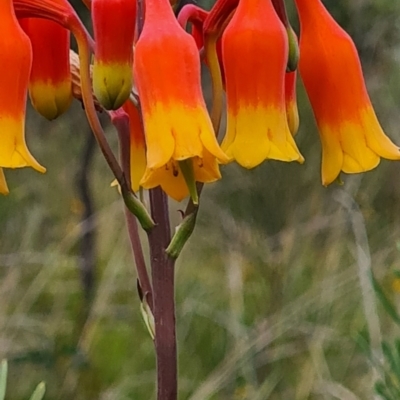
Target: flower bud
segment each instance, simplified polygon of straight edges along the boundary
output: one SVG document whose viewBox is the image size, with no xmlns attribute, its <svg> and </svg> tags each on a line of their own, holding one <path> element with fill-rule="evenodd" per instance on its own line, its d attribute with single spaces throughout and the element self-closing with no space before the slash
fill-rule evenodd
<svg viewBox="0 0 400 400">
<path fill-rule="evenodd" d="M 33 59 L 29 85 L 29 94 L 33 107 L 42 115 L 49 120 L 53 120 L 66 111 L 69 107 L 72 99 L 70 66 L 69 59 L 70 37 L 69 31 L 57 23 L 43 19 L 29 18 L 20 20 L 20 24 L 32 43 Z"/>
<path fill-rule="evenodd" d="M 134 40 L 136 15 L 136 0 L 93 0 L 91 8 L 95 41 L 96 41 L 94 67 L 93 68 L 93 87 L 94 93 L 99 101 L 106 109 L 113 110 L 118 109 L 129 97 L 132 87 L 133 44 Z"/>
</svg>

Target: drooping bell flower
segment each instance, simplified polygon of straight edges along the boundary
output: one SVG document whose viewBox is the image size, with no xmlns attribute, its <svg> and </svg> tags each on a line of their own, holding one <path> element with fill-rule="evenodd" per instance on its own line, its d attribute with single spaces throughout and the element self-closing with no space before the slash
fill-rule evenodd
<svg viewBox="0 0 400 400">
<path fill-rule="evenodd" d="M 135 53 L 134 72 L 142 107 L 147 149 L 147 171 L 141 183 L 145 187 L 161 185 L 163 180 L 162 168 L 172 170 L 176 176 L 183 175 L 188 184 L 185 169 L 191 170 L 194 180 L 202 182 L 210 182 L 220 178 L 217 161 L 228 162 L 227 158 L 218 145 L 201 91 L 199 55 L 194 39 L 182 29 L 177 21 L 167 0 L 150 0 L 146 5 L 146 15 L 143 30 L 136 46 Z"/>
<path fill-rule="evenodd" d="M 31 41 L 33 53 L 33 59 L 29 85 L 29 93 L 32 104 L 37 111 L 47 119 L 52 120 L 56 118 L 67 110 L 72 100 L 70 66 L 69 59 L 70 37 L 69 31 L 55 22 L 43 19 L 29 18 L 20 20 L 20 24 Z"/>
<path fill-rule="evenodd" d="M 32 60 L 32 52 L 29 40 L 18 23 L 14 12 L 12 0 L 2 0 L 0 4 L 1 25 L 2 33 L 0 37 L 0 85 L 1 89 L 0 98 L 0 167 L 15 168 L 30 166 L 41 172 L 45 172 L 45 168 L 40 165 L 33 157 L 27 148 L 25 140 L 25 111 L 29 78 Z"/>
<path fill-rule="evenodd" d="M 304 161 L 290 133 L 286 117 L 285 98 L 285 73 L 288 57 L 288 41 L 286 32 L 274 9 L 271 0 L 240 0 L 237 10 L 222 37 L 222 53 L 225 72 L 227 104 L 227 132 L 221 148 L 233 159 L 245 168 L 252 168 L 258 165 L 266 159 L 273 159 L 285 161 Z"/>
<path fill-rule="evenodd" d="M 5 177 L 4 172 L 2 168 L 0 168 L 0 194 L 5 195 L 9 194 L 9 191 Z"/>
<path fill-rule="evenodd" d="M 172 160 L 167 164 L 157 169 L 153 170 L 146 168 L 146 147 L 143 126 L 140 114 L 138 108 L 132 102 L 127 101 L 123 106 L 124 111 L 128 114 L 129 118 L 130 134 L 130 165 L 131 185 L 134 192 L 138 191 L 141 185 L 146 189 L 150 189 L 160 185 L 164 192 L 176 201 L 180 201 L 189 195 L 188 187 L 183 176 L 180 172 L 180 168 L 178 162 Z M 200 168 L 198 173 L 204 173 L 203 168 Z"/>
<path fill-rule="evenodd" d="M 329 185 L 338 177 L 341 171 L 348 173 L 357 173 L 371 170 L 379 164 L 381 157 L 394 160 L 400 160 L 400 151 L 384 133 L 378 121 L 365 86 L 361 65 L 355 45 L 351 38 L 336 22 L 324 7 L 320 0 L 295 0 L 300 20 L 300 58 L 299 69 L 317 122 L 322 144 L 322 185 Z"/>
<path fill-rule="evenodd" d="M 91 12 L 95 39 L 96 43 L 94 64 L 93 71 L 93 88 L 95 95 L 99 101 L 106 109 L 113 110 L 118 109 L 126 101 L 130 94 L 132 86 L 133 47 L 135 30 L 136 12 L 136 0 L 92 0 L 91 5 Z"/>
<path fill-rule="evenodd" d="M 128 114 L 129 118 L 130 138 L 130 161 L 131 183 L 132 188 L 134 192 L 139 191 L 140 182 L 144 174 L 146 167 L 146 147 L 143 126 L 138 108 L 130 101 L 126 101 L 123 106 L 124 111 Z"/>
</svg>

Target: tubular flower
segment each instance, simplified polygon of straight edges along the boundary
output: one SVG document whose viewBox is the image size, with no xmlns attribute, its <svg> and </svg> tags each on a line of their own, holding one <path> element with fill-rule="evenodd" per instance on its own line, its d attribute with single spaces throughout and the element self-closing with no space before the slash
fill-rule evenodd
<svg viewBox="0 0 400 400">
<path fill-rule="evenodd" d="M 241 0 L 231 21 L 228 25 L 222 37 L 222 52 L 226 83 L 227 109 L 227 132 L 223 142 L 222 147 L 230 157 L 246 168 L 253 168 L 266 159 L 275 159 L 285 161 L 304 161 L 290 133 L 286 117 L 284 80 L 288 56 L 288 41 L 286 32 L 274 9 L 270 0 Z"/>
<path fill-rule="evenodd" d="M 0 194 L 6 195 L 9 194 L 9 190 L 7 184 L 4 174 L 4 172 L 2 168 L 0 168 Z"/>
<path fill-rule="evenodd" d="M 221 178 L 217 161 L 228 162 L 227 158 L 218 145 L 201 91 L 199 57 L 194 39 L 180 27 L 167 0 L 150 0 L 146 6 L 146 17 L 142 33 L 137 43 L 135 53 L 134 72 L 142 108 L 147 148 L 147 171 L 141 183 L 147 189 L 161 184 L 161 169 L 174 170 L 174 175 L 183 175 L 180 163 L 185 160 L 192 164 L 195 181 L 208 182 Z"/>
<path fill-rule="evenodd" d="M 378 165 L 381 157 L 394 160 L 400 160 L 400 151 L 384 133 L 377 119 L 367 92 L 357 51 L 351 38 L 334 20 L 319 0 L 296 0 L 301 25 L 300 46 L 300 58 L 299 69 L 314 112 L 318 126 L 322 144 L 322 182 L 324 186 L 333 182 L 342 171 L 346 173 L 357 173 L 373 169 Z"/>
<path fill-rule="evenodd" d="M 0 86 L 1 90 L 0 101 L 0 167 L 14 168 L 30 166 L 41 172 L 45 172 L 45 168 L 40 165 L 33 157 L 27 148 L 24 135 L 26 98 L 32 60 L 32 55 L 31 46 L 28 38 L 19 25 L 14 12 L 12 0 L 4 0 L 0 2 L 0 9 L 2 32 L 0 39 Z"/>
<path fill-rule="evenodd" d="M 33 59 L 29 87 L 29 92 L 32 104 L 37 111 L 47 119 L 52 120 L 56 118 L 67 110 L 72 100 L 70 66 L 69 59 L 70 37 L 69 31 L 55 22 L 42 19 L 29 18 L 20 20 L 20 24 L 32 43 Z"/>
<path fill-rule="evenodd" d="M 94 34 L 96 42 L 93 72 L 93 88 L 95 95 L 101 104 L 107 109 L 117 109 L 126 101 L 130 94 L 132 85 L 133 44 L 135 31 L 136 9 L 136 0 L 92 0 L 91 6 Z"/>
<path fill-rule="evenodd" d="M 123 106 L 124 111 L 128 114 L 129 118 L 130 136 L 130 149 L 131 183 L 132 188 L 135 192 L 139 190 L 140 182 L 144 174 L 146 167 L 146 149 L 145 140 L 141 118 L 138 108 L 130 101 L 126 101 Z"/>
</svg>

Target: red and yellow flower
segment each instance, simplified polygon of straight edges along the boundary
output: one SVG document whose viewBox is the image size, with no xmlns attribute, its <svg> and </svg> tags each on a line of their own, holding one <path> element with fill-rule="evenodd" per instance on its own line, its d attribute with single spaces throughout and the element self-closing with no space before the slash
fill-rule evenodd
<svg viewBox="0 0 400 400">
<path fill-rule="evenodd" d="M 304 161 L 291 135 L 286 117 L 285 96 L 285 73 L 288 57 L 288 41 L 285 29 L 278 17 L 270 0 L 240 0 L 239 4 L 233 17 L 222 36 L 222 52 L 226 83 L 227 111 L 227 132 L 221 147 L 227 154 L 245 168 L 253 168 L 266 159 L 273 159 L 285 161 Z"/>
<path fill-rule="evenodd" d="M 337 178 L 341 171 L 348 173 L 357 173 L 371 170 L 379 164 L 381 157 L 393 160 L 400 160 L 400 149 L 392 143 L 382 130 L 373 108 L 365 85 L 360 62 L 355 45 L 349 35 L 340 27 L 324 7 L 320 0 L 296 0 L 301 29 L 300 40 L 300 61 L 299 65 L 300 73 L 313 109 L 318 126 L 322 144 L 322 183 L 327 186 Z"/>
<path fill-rule="evenodd" d="M 136 0 L 92 0 L 91 6 L 94 34 L 96 42 L 95 53 L 95 58 L 93 70 L 93 89 L 97 98 L 105 108 L 115 110 L 122 106 L 129 96 L 132 88 L 133 46 L 134 42 L 136 15 Z"/>
<path fill-rule="evenodd" d="M 32 61 L 32 53 L 30 41 L 18 23 L 13 8 L 12 0 L 5 0 L 0 3 L 0 10 L 2 34 L 0 38 L 0 86 L 1 90 L 0 101 L 0 109 L 1 113 L 0 124 L 0 167 L 7 168 L 16 168 L 30 166 L 39 171 L 44 173 L 45 169 L 36 161 L 27 148 L 25 140 L 25 111 L 29 79 Z"/>
<path fill-rule="evenodd" d="M 172 171 L 178 186 L 178 179 L 183 175 L 181 162 L 186 161 L 191 164 L 195 181 L 208 182 L 221 178 L 217 161 L 224 162 L 229 161 L 217 142 L 201 91 L 200 72 L 200 59 L 194 39 L 181 28 L 175 17 L 167 0 L 152 0 L 147 3 L 144 27 L 136 46 L 134 68 L 135 78 L 141 101 L 147 148 L 147 171 L 141 183 L 146 189 L 160 185 L 165 174 L 169 175 L 166 171 Z M 182 197 L 177 192 L 175 198 Z"/>
<path fill-rule="evenodd" d="M 72 100 L 70 64 L 69 62 L 70 40 L 70 35 L 69 31 L 57 23 L 43 19 L 29 18 L 20 20 L 20 24 L 31 41 L 33 53 L 33 59 L 29 85 L 29 92 L 32 104 L 39 113 L 51 121 L 56 118 L 67 110 Z"/>
</svg>

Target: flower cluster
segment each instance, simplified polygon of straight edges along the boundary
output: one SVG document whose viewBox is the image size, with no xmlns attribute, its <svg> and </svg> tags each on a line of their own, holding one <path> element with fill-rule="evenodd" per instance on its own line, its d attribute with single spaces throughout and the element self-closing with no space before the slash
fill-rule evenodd
<svg viewBox="0 0 400 400">
<path fill-rule="evenodd" d="M 220 165 L 235 161 L 245 168 L 253 168 L 268 159 L 304 162 L 294 138 L 299 126 L 296 98 L 296 79 L 301 76 L 317 122 L 322 144 L 322 184 L 328 185 L 336 180 L 340 173 L 358 173 L 374 169 L 382 158 L 400 160 L 400 150 L 384 133 L 377 119 L 367 92 L 357 51 L 351 38 L 328 13 L 321 0 L 295 0 L 300 22 L 299 42 L 289 23 L 283 0 L 217 0 L 210 12 L 191 4 L 181 7 L 166 0 L 93 0 L 84 2 L 90 10 L 93 24 L 94 38 L 90 37 L 67 0 L 3 0 L 0 5 L 3 34 L 0 39 L 0 194 L 8 192 L 3 169 L 30 166 L 41 172 L 46 171 L 30 153 L 25 142 L 24 125 L 26 101 L 28 92 L 34 109 L 51 121 L 67 110 L 73 97 L 81 97 L 96 137 L 119 182 L 129 181 L 127 186 L 134 191 L 160 186 L 172 199 L 181 200 L 190 194 L 193 202 L 197 202 L 197 184 L 220 180 Z M 120 145 L 127 146 L 129 170 L 119 170 L 107 148 L 96 113 L 99 106 L 115 118 L 122 114 L 129 119 L 129 138 Z M 212 106 L 209 114 L 203 95 L 201 81 L 201 63 L 208 67 L 212 80 Z M 70 52 L 70 31 L 75 35 L 79 48 L 79 66 Z M 226 103 L 227 125 L 220 123 Z"/>
</svg>

